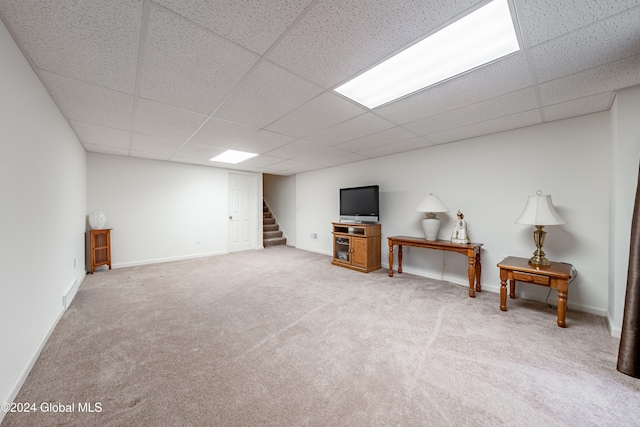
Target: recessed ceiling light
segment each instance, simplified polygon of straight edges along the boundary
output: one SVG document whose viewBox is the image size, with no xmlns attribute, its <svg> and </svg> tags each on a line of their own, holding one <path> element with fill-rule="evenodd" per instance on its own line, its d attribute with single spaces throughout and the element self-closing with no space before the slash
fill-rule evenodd
<svg viewBox="0 0 640 427">
<path fill-rule="evenodd" d="M 519 50 L 519 45 L 507 0 L 494 0 L 392 57 L 335 89 L 339 93 L 369 108 L 374 108 L 447 79 L 483 65 Z"/>
<path fill-rule="evenodd" d="M 258 155 L 258 154 L 247 152 L 232 150 L 227 150 L 227 151 L 215 157 L 210 159 L 210 161 L 222 162 L 227 163 L 236 164 L 246 160 L 254 157 Z"/>
</svg>

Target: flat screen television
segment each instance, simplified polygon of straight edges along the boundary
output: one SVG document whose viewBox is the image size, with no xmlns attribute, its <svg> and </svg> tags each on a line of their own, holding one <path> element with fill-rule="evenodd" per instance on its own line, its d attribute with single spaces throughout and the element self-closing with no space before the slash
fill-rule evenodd
<svg viewBox="0 0 640 427">
<path fill-rule="evenodd" d="M 362 187 L 344 188 L 340 189 L 340 222 L 367 223 L 375 223 L 379 221 L 379 185 L 371 185 Z"/>
</svg>

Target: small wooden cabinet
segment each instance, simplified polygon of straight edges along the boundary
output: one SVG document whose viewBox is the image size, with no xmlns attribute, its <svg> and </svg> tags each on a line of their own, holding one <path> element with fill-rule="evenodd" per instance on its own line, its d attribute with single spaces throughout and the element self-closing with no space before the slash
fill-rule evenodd
<svg viewBox="0 0 640 427">
<path fill-rule="evenodd" d="M 359 224 L 333 223 L 333 257 L 332 264 L 367 273 L 381 268 L 381 224 Z"/>
<path fill-rule="evenodd" d="M 90 274 L 93 274 L 97 266 L 107 265 L 111 269 L 110 237 L 110 229 L 95 229 L 89 231 L 87 235 L 88 240 L 87 245 L 89 261 L 88 267 Z"/>
</svg>

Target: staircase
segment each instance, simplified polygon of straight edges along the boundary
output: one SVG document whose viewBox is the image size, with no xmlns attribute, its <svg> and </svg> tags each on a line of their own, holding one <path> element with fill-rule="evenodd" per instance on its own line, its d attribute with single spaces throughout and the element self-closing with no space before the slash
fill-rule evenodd
<svg viewBox="0 0 640 427">
<path fill-rule="evenodd" d="M 280 229 L 268 207 L 263 200 L 263 245 L 265 248 L 271 246 L 282 245 L 286 245 L 286 237 L 283 237 L 283 233 Z"/>
</svg>

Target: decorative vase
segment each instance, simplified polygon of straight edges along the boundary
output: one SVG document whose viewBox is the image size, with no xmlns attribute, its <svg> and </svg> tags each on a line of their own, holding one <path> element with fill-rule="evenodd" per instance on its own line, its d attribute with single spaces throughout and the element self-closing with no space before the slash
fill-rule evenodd
<svg viewBox="0 0 640 427">
<path fill-rule="evenodd" d="M 105 225 L 106 221 L 106 217 L 104 213 L 99 211 L 94 211 L 89 214 L 89 224 L 92 230 L 93 229 L 103 229 Z"/>
</svg>

